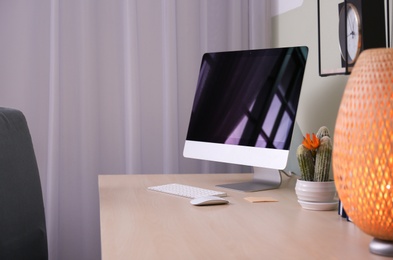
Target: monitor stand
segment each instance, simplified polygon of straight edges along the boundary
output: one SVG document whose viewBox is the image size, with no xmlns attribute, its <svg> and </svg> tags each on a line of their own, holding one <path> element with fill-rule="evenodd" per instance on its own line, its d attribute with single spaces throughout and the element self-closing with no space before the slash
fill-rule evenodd
<svg viewBox="0 0 393 260">
<path fill-rule="evenodd" d="M 216 186 L 247 192 L 251 192 L 267 190 L 279 188 L 281 184 L 282 180 L 280 171 L 276 169 L 263 168 L 257 167 L 253 167 L 254 169 L 253 180 L 246 182 L 237 183 L 221 184 Z"/>
</svg>

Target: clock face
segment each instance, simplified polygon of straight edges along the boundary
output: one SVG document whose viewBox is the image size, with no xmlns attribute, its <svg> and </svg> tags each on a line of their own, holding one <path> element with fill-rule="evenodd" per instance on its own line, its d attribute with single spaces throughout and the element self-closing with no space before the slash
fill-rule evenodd
<svg viewBox="0 0 393 260">
<path fill-rule="evenodd" d="M 343 6 L 340 12 L 339 19 L 339 40 L 340 44 L 341 54 L 344 60 L 349 64 L 354 63 L 360 52 L 361 48 L 361 30 L 360 19 L 359 14 L 356 8 L 353 4 L 347 4 L 347 15 L 345 18 L 345 6 Z M 344 30 L 346 26 L 346 31 Z"/>
</svg>

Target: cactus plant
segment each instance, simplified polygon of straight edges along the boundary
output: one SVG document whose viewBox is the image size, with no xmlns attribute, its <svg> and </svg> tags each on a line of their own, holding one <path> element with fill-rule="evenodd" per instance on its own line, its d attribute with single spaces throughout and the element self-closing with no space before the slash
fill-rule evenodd
<svg viewBox="0 0 393 260">
<path fill-rule="evenodd" d="M 321 126 L 316 135 L 317 138 L 320 139 L 324 136 L 326 136 L 330 137 L 329 131 L 327 127 L 325 126 Z"/>
<path fill-rule="evenodd" d="M 332 153 L 332 143 L 329 132 L 328 127 L 322 126 L 318 131 L 316 135 L 314 133 L 312 137 L 308 134 L 307 134 L 302 144 L 298 146 L 297 153 L 296 153 L 301 173 L 301 179 L 306 181 L 310 181 L 321 182 L 329 181 L 329 177 L 331 161 Z"/>
<path fill-rule="evenodd" d="M 302 176 L 302 180 L 309 181 L 313 181 L 314 177 L 315 168 L 314 163 L 314 158 L 312 152 L 304 146 L 300 145 L 297 150 L 297 157 Z"/>
</svg>

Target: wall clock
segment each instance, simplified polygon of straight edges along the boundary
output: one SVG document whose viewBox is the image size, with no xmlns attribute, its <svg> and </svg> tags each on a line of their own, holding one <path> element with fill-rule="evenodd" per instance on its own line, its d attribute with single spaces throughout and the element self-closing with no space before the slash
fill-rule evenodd
<svg viewBox="0 0 393 260">
<path fill-rule="evenodd" d="M 373 48 L 390 47 L 390 9 L 389 4 L 391 0 L 340 0 L 336 1 L 328 0 L 317 0 L 318 16 L 318 63 L 320 76 L 343 75 L 347 75 L 351 73 L 352 68 L 355 64 L 357 59 L 363 50 Z"/>
<path fill-rule="evenodd" d="M 362 47 L 362 25 L 360 21 L 360 16 L 358 10 L 354 5 L 349 3 L 345 6 L 343 3 L 339 8 L 339 44 L 342 61 L 352 65 L 355 61 L 359 55 Z"/>
<path fill-rule="evenodd" d="M 355 63 L 357 58 L 364 49 L 382 47 L 386 47 L 385 11 L 385 0 L 348 0 L 338 4 L 339 20 L 339 27 L 338 31 L 340 51 L 341 55 L 342 67 L 352 67 Z"/>
</svg>

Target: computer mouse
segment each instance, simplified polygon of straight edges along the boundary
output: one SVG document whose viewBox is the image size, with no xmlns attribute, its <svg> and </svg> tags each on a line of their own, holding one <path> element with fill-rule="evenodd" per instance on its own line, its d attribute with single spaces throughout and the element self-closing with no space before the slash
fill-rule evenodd
<svg viewBox="0 0 393 260">
<path fill-rule="evenodd" d="M 197 198 L 191 200 L 190 202 L 192 205 L 199 206 L 212 205 L 227 204 L 228 202 L 229 201 L 225 199 L 217 196 L 205 196 Z"/>
</svg>

